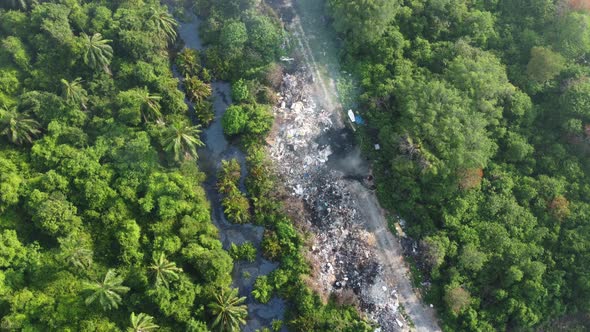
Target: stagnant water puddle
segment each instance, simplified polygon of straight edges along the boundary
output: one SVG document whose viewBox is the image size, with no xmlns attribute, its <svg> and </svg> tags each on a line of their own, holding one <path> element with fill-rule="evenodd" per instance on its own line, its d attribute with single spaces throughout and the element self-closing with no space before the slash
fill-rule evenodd
<svg viewBox="0 0 590 332">
<path fill-rule="evenodd" d="M 260 245 L 265 228 L 249 224 L 245 225 L 233 224 L 225 218 L 220 196 L 216 188 L 217 174 L 222 160 L 237 159 L 241 165 L 242 175 L 240 182 L 240 190 L 245 190 L 244 181 L 247 171 L 245 163 L 245 155 L 238 147 L 227 140 L 223 133 L 221 119 L 225 111 L 232 102 L 230 84 L 226 82 L 216 81 L 212 83 L 213 102 L 215 118 L 209 127 L 204 129 L 201 138 L 206 147 L 199 149 L 199 167 L 208 177 L 203 184 L 211 205 L 211 218 L 219 230 L 221 240 L 225 249 L 229 248 L 232 243 L 239 244 L 250 242 L 256 246 L 259 250 L 255 261 L 251 263 L 245 262 L 236 262 L 233 271 L 233 286 L 239 288 L 240 296 L 246 296 L 249 314 L 246 325 L 241 331 L 252 332 L 263 327 L 269 327 L 274 319 L 283 320 L 286 304 L 283 299 L 274 297 L 266 304 L 259 303 L 252 297 L 251 292 L 256 278 L 261 275 L 266 275 L 278 267 L 278 263 L 271 262 L 263 258 L 260 253 Z M 198 50 L 205 50 L 198 34 L 200 21 L 197 16 L 187 13 L 186 18 L 179 25 L 179 35 L 186 47 Z M 191 115 L 194 119 L 194 107 L 187 101 L 190 108 Z"/>
</svg>

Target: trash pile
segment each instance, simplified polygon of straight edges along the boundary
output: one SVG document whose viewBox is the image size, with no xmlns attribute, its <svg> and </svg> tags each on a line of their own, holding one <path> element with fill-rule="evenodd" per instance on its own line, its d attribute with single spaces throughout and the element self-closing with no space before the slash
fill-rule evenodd
<svg viewBox="0 0 590 332">
<path fill-rule="evenodd" d="M 304 68 L 293 74 L 285 74 L 279 96 L 279 103 L 273 110 L 275 114 L 275 126 L 268 140 L 268 152 L 275 165 L 276 171 L 288 192 L 296 199 L 301 200 L 306 211 L 298 216 L 304 223 L 303 227 L 310 230 L 314 236 L 314 242 L 310 250 L 315 273 L 312 277 L 318 290 L 326 296 L 333 294 L 344 297 L 352 291 L 357 296 L 360 309 L 371 319 L 378 323 L 382 332 L 406 330 L 407 326 L 398 310 L 399 304 L 392 280 L 384 280 L 381 275 L 382 269 L 376 254 L 375 237 L 364 228 L 362 208 L 357 201 L 351 185 L 351 181 L 366 182 L 346 175 L 341 171 L 328 166 L 328 160 L 333 157 L 333 147 L 329 144 L 319 142 L 320 136 L 345 128 L 337 111 L 323 109 L 312 97 L 314 93 L 309 75 Z M 373 179 L 368 173 L 365 177 Z"/>
</svg>

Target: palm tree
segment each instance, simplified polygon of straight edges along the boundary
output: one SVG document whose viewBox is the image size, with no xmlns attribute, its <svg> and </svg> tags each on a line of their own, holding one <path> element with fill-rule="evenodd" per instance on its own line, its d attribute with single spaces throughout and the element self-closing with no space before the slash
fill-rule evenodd
<svg viewBox="0 0 590 332">
<path fill-rule="evenodd" d="M 81 105 L 84 110 L 88 109 L 87 108 L 86 103 L 88 99 L 86 90 L 82 87 L 81 83 L 84 81 L 79 77 L 74 80 L 71 83 L 64 79 L 61 79 L 61 84 L 62 82 L 63 88 L 62 95 L 68 103 Z"/>
<path fill-rule="evenodd" d="M 215 302 L 209 304 L 210 309 L 215 318 L 212 324 L 213 329 L 216 329 L 223 332 L 229 332 L 240 331 L 240 326 L 246 323 L 245 318 L 247 315 L 247 306 L 243 304 L 246 298 L 247 297 L 238 297 L 237 289 L 230 289 L 230 291 L 226 292 L 222 289 L 220 293 L 215 295 Z"/>
<path fill-rule="evenodd" d="M 158 33 L 164 36 L 172 43 L 176 38 L 177 34 L 175 29 L 178 24 L 171 14 L 166 10 L 159 7 L 150 7 L 149 12 L 149 21 L 153 23 L 158 31 Z"/>
<path fill-rule="evenodd" d="M 237 187 L 233 186 L 229 194 L 222 200 L 222 204 L 224 208 L 224 212 L 228 219 L 236 223 L 244 223 L 248 222 L 251 217 L 250 212 L 250 204 L 248 199 L 241 193 Z"/>
<path fill-rule="evenodd" d="M 201 133 L 200 126 L 193 126 L 183 125 L 181 126 L 171 125 L 164 137 L 163 140 L 165 150 L 174 152 L 174 160 L 179 161 L 182 159 L 198 159 L 196 148 L 204 145 L 198 136 Z"/>
<path fill-rule="evenodd" d="M 93 251 L 77 236 L 72 236 L 59 240 L 60 244 L 61 254 L 60 256 L 68 263 L 79 269 L 86 270 L 92 265 L 93 257 Z"/>
<path fill-rule="evenodd" d="M 159 254 L 161 255 L 153 257 L 153 264 L 148 268 L 155 274 L 156 286 L 163 285 L 167 288 L 169 285 L 169 280 L 175 280 L 179 278 L 178 273 L 182 272 L 182 268 L 176 267 L 176 263 L 168 261 L 163 252 Z"/>
<path fill-rule="evenodd" d="M 26 142 L 31 144 L 34 136 L 40 133 L 40 124 L 36 121 L 28 117 L 24 114 L 17 112 L 15 108 L 8 109 L 5 107 L 0 107 L 0 135 L 6 135 L 12 144 L 20 145 Z"/>
<path fill-rule="evenodd" d="M 130 317 L 131 325 L 132 326 L 127 328 L 127 332 L 146 332 L 156 330 L 159 326 L 153 323 L 153 317 L 144 313 L 139 313 L 137 316 L 133 311 Z"/>
<path fill-rule="evenodd" d="M 235 182 L 239 181 L 239 180 L 241 176 L 241 166 L 237 159 L 233 158 L 234 159 L 226 160 L 222 160 L 222 166 L 221 175 L 224 177 L 228 177 L 230 181 Z"/>
<path fill-rule="evenodd" d="M 235 158 L 230 160 L 222 160 L 222 166 L 219 172 L 218 177 L 218 189 L 227 196 L 233 191 L 238 190 L 236 185 L 239 180 L 241 176 L 241 166 Z"/>
<path fill-rule="evenodd" d="M 160 95 L 150 94 L 147 88 L 145 88 L 140 92 L 140 97 L 143 102 L 143 105 L 141 109 L 142 116 L 145 122 L 148 122 L 148 120 L 160 120 L 162 115 L 160 106 L 159 102 L 161 99 Z"/>
<path fill-rule="evenodd" d="M 189 77 L 187 76 L 184 81 L 186 91 L 190 100 L 197 103 L 201 102 L 202 100 L 211 96 L 212 90 L 210 85 L 198 79 L 198 77 L 194 76 Z"/>
<path fill-rule="evenodd" d="M 195 111 L 197 118 L 201 124 L 205 126 L 205 127 L 209 126 L 212 121 L 214 120 L 215 116 L 215 114 L 213 108 L 213 104 L 209 101 L 203 101 L 196 105 L 195 106 Z"/>
<path fill-rule="evenodd" d="M 82 33 L 81 35 L 83 47 L 83 59 L 84 63 L 94 69 L 103 69 L 105 72 L 110 73 L 109 65 L 113 55 L 112 47 L 108 44 L 112 40 L 104 39 L 100 33 L 96 33 L 92 36 Z"/>
<path fill-rule="evenodd" d="M 117 309 L 122 300 L 121 295 L 126 293 L 130 290 L 128 287 L 122 285 L 123 278 L 116 274 L 115 270 L 109 269 L 106 274 L 102 282 L 92 283 L 87 284 L 87 289 L 93 292 L 85 301 L 86 305 L 89 305 L 93 303 L 98 299 L 99 303 L 103 308 L 105 310 L 109 310 L 113 308 Z"/>
<path fill-rule="evenodd" d="M 182 75 L 186 76 L 193 75 L 197 75 L 201 69 L 199 55 L 198 51 L 190 48 L 185 48 L 180 52 L 179 52 L 176 58 L 176 63 Z"/>
</svg>

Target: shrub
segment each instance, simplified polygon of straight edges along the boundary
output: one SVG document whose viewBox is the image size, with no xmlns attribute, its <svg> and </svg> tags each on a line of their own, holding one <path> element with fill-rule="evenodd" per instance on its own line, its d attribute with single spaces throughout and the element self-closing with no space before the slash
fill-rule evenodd
<svg viewBox="0 0 590 332">
<path fill-rule="evenodd" d="M 213 104 L 209 101 L 205 100 L 195 105 L 195 112 L 197 117 L 199 121 L 202 125 L 204 127 L 208 127 L 211 123 L 214 120 L 215 116 L 213 108 Z"/>
<path fill-rule="evenodd" d="M 222 161 L 222 167 L 218 176 L 218 184 L 217 184 L 219 192 L 223 194 L 222 204 L 224 208 L 224 212 L 228 219 L 237 223 L 247 223 L 250 219 L 250 203 L 246 196 L 237 188 L 241 177 L 241 172 L 240 165 L 236 159 L 233 159 L 229 161 Z"/>
<path fill-rule="evenodd" d="M 243 260 L 251 263 L 255 261 L 257 252 L 255 247 L 249 242 L 245 242 L 244 244 L 238 245 L 232 243 L 229 252 L 230 256 L 235 260 Z"/>
<path fill-rule="evenodd" d="M 247 132 L 258 135 L 263 136 L 269 132 L 272 127 L 273 121 L 273 117 L 269 107 L 265 105 L 247 105 L 246 108 L 248 112 L 248 119 L 246 127 Z"/>
<path fill-rule="evenodd" d="M 260 103 L 264 104 L 273 105 L 277 104 L 279 99 L 274 90 L 268 87 L 262 87 L 257 94 L 257 101 Z"/>
<path fill-rule="evenodd" d="M 224 131 L 225 135 L 236 135 L 242 133 L 244 130 L 248 121 L 248 116 L 242 107 L 237 105 L 231 105 L 226 111 L 223 116 L 222 120 L 222 124 Z"/>
<path fill-rule="evenodd" d="M 268 276 L 261 276 L 256 279 L 254 284 L 254 288 L 252 292 L 253 297 L 258 301 L 262 303 L 267 303 L 270 299 L 272 295 L 273 290 L 272 286 L 268 282 Z"/>
<path fill-rule="evenodd" d="M 248 100 L 250 95 L 248 87 L 246 83 L 243 79 L 241 79 L 232 84 L 232 100 L 236 103 L 240 103 Z"/>
<path fill-rule="evenodd" d="M 270 260 L 276 260 L 280 256 L 281 252 L 281 246 L 279 242 L 279 238 L 275 232 L 267 230 L 264 234 L 262 244 L 263 255 Z"/>
</svg>

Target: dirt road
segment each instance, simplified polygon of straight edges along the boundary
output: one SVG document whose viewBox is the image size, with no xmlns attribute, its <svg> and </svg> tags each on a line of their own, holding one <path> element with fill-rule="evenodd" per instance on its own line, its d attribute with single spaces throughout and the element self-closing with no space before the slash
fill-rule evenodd
<svg viewBox="0 0 590 332">
<path fill-rule="evenodd" d="M 400 243 L 390 232 L 387 227 L 387 221 L 374 193 L 366 188 L 358 182 L 350 181 L 350 192 L 360 208 L 363 222 L 360 226 L 374 235 L 375 240 L 377 258 L 383 269 L 378 278 L 384 278 L 387 285 L 394 285 L 399 302 L 404 308 L 413 326 L 412 330 L 421 331 L 440 331 L 434 310 L 423 304 L 417 296 L 411 284 L 410 277 L 410 272 L 404 260 Z M 339 72 L 335 67 L 337 52 L 332 41 L 321 39 L 331 37 L 325 33 L 325 26 L 320 13 L 300 12 L 306 8 L 301 5 L 295 8 L 295 12 L 299 12 L 288 26 L 292 34 L 298 50 L 303 56 L 304 62 L 313 76 L 312 83 L 316 96 L 314 96 L 323 107 L 337 117 L 342 122 L 343 113 L 338 106 L 338 99 L 335 81 Z M 316 61 L 316 55 L 323 57 L 322 61 Z M 304 16 L 305 22 L 302 26 L 300 16 Z M 322 45 L 322 50 L 315 49 L 318 45 Z M 406 324 L 402 330 L 408 329 Z"/>
<path fill-rule="evenodd" d="M 434 310 L 423 304 L 417 296 L 411 284 L 410 277 L 410 272 L 403 259 L 401 246 L 399 242 L 391 233 L 387 227 L 387 222 L 382 210 L 379 205 L 377 199 L 374 194 L 356 182 L 359 204 L 365 206 L 368 213 L 365 219 L 367 229 L 374 234 L 377 240 L 378 252 L 387 275 L 395 284 L 398 291 L 400 303 L 404 307 L 407 314 L 410 318 L 415 327 L 415 331 L 440 331 L 435 315 Z"/>
</svg>

